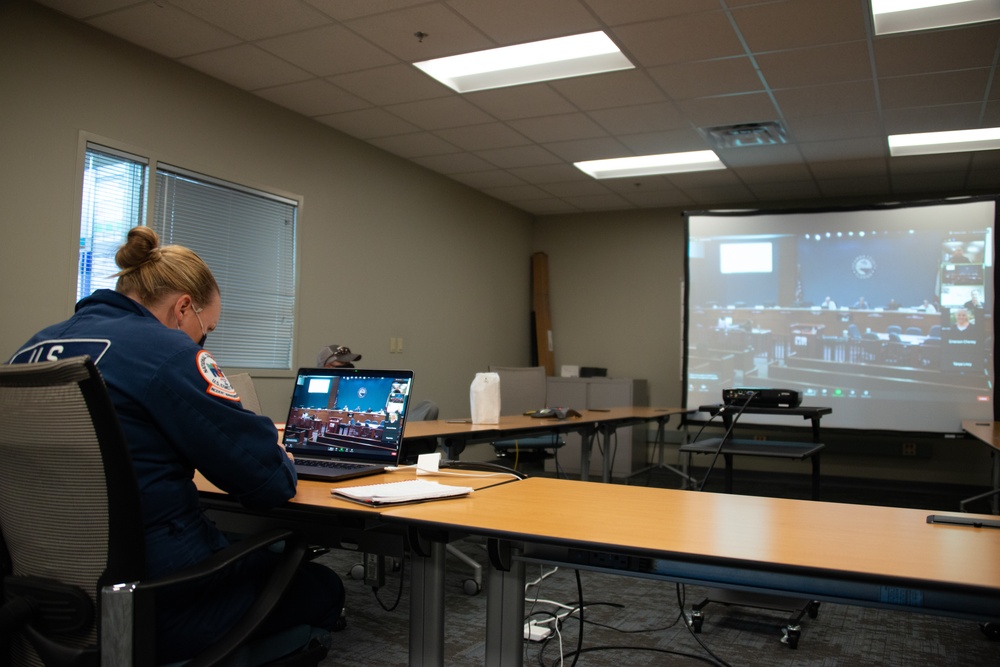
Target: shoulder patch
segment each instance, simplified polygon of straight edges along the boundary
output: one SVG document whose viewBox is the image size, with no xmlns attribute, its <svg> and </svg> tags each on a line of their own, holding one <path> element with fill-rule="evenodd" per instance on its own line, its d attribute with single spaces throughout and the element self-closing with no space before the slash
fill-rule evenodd
<svg viewBox="0 0 1000 667">
<path fill-rule="evenodd" d="M 206 393 L 224 399 L 238 402 L 240 399 L 236 391 L 210 353 L 205 350 L 200 350 L 197 355 L 196 360 L 198 371 L 207 383 Z"/>
</svg>

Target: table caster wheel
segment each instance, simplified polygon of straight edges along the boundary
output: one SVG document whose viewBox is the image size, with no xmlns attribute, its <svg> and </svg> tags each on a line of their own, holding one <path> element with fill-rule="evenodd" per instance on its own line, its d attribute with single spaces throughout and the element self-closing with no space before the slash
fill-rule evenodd
<svg viewBox="0 0 1000 667">
<path fill-rule="evenodd" d="M 996 622 L 985 622 L 980 624 L 980 627 L 983 633 L 992 641 L 996 641 L 1000 640 L 1000 623 Z"/>
<path fill-rule="evenodd" d="M 792 649 L 796 649 L 801 635 L 801 628 L 798 626 L 786 626 L 783 630 L 783 636 L 781 641 L 787 645 Z"/>
<path fill-rule="evenodd" d="M 463 590 L 466 595 L 472 596 L 476 595 L 480 592 L 481 588 L 480 584 L 473 579 L 466 579 L 463 583 Z"/>
</svg>

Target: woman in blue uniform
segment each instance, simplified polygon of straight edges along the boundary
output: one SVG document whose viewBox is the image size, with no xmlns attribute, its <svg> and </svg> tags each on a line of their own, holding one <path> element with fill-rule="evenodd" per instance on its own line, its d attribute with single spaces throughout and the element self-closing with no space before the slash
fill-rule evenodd
<svg viewBox="0 0 1000 667">
<path fill-rule="evenodd" d="M 157 234 L 149 227 L 135 227 L 115 257 L 120 270 L 115 290 L 100 290 L 78 302 L 74 317 L 38 332 L 11 360 L 11 364 L 87 355 L 94 359 L 107 385 L 131 453 L 140 490 L 146 539 L 146 568 L 148 577 L 163 576 L 201 561 L 227 545 L 226 537 L 203 516 L 193 478 L 195 469 L 251 509 L 269 509 L 295 496 L 296 474 L 270 420 L 243 409 L 238 396 L 210 354 L 202 348 L 207 335 L 217 327 L 221 312 L 220 290 L 209 268 L 194 252 L 181 246 L 160 246 Z M 175 661 L 193 656 L 224 633 L 255 600 L 261 572 L 269 569 L 270 553 L 247 559 L 219 575 L 214 584 L 159 596 L 157 614 L 160 661 Z M 304 623 L 332 630 L 343 608 L 344 588 L 339 576 L 330 569 L 311 562 L 303 566 L 292 589 L 270 619 L 267 632 Z"/>
</svg>

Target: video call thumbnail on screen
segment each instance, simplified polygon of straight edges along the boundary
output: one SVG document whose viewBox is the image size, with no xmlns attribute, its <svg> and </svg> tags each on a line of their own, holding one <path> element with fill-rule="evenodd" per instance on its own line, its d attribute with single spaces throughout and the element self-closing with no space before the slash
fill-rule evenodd
<svg viewBox="0 0 1000 667">
<path fill-rule="evenodd" d="M 909 205 L 815 211 L 688 213 L 686 387 L 688 408 L 720 402 L 723 387 L 764 386 L 796 389 L 803 394 L 803 404 L 835 407 L 823 426 L 929 432 L 959 432 L 962 419 L 993 419 L 993 337 L 995 200 L 991 198 Z"/>
</svg>

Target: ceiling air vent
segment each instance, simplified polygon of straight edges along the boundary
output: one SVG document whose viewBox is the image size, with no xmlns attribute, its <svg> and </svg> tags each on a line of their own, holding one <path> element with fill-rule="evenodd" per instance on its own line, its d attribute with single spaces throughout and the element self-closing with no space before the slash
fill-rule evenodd
<svg viewBox="0 0 1000 667">
<path fill-rule="evenodd" d="M 786 134 L 782 125 L 776 121 L 771 122 L 747 123 L 707 128 L 701 130 L 716 148 L 725 149 L 782 144 L 787 142 Z"/>
</svg>

